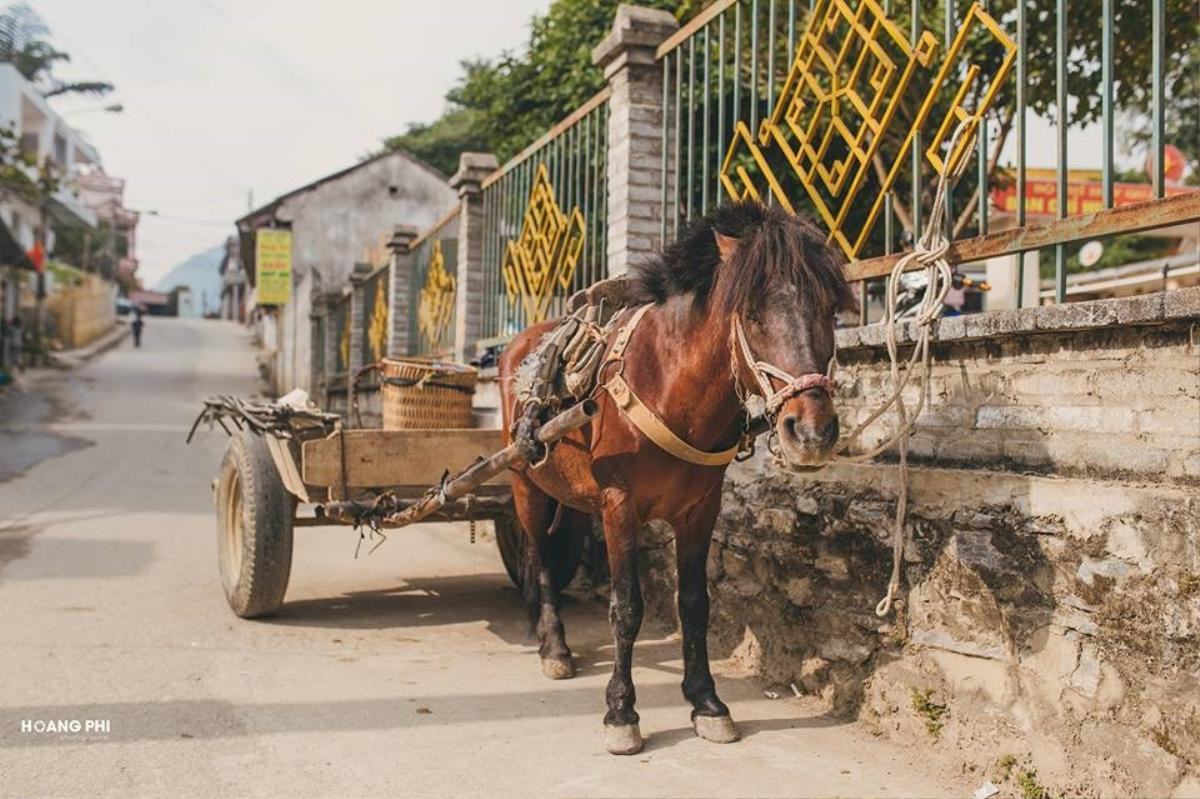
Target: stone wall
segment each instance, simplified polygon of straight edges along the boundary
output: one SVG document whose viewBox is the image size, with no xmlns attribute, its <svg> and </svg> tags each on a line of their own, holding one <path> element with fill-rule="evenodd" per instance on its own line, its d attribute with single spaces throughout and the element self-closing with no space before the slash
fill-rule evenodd
<svg viewBox="0 0 1200 799">
<path fill-rule="evenodd" d="M 787 473 L 764 451 L 731 469 L 710 560 L 714 655 L 733 657 L 771 681 L 825 698 L 834 714 L 855 715 L 876 733 L 954 751 L 982 779 L 1034 782 L 1068 794 L 1159 795 L 1200 791 L 1200 353 L 1200 289 L 1168 294 L 947 319 L 939 324 L 930 402 L 912 442 L 904 599 L 891 618 L 877 618 L 873 610 L 887 583 L 898 476 L 894 464 L 839 462 L 813 474 Z M 880 328 L 839 331 L 844 429 L 862 417 L 888 382 Z M 654 527 L 643 542 L 650 607 L 661 619 L 673 620 L 674 578 L 669 531 Z"/>
<path fill-rule="evenodd" d="M 69 350 L 85 346 L 113 328 L 116 323 L 116 308 L 117 286 L 94 275 L 86 275 L 74 284 L 61 287 L 47 298 L 46 308 L 49 319 L 49 335 L 58 347 Z"/>
</svg>

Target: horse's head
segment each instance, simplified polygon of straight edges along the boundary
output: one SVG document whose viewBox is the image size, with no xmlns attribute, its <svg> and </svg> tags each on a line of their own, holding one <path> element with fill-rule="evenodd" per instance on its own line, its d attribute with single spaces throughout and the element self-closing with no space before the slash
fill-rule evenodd
<svg viewBox="0 0 1200 799">
<path fill-rule="evenodd" d="M 732 206 L 733 229 L 723 230 L 721 212 L 716 213 L 713 229 L 721 259 L 714 291 L 714 309 L 728 316 L 734 375 L 742 390 L 764 395 L 782 455 L 791 466 L 819 466 L 832 458 L 839 434 L 838 418 L 833 399 L 834 384 L 825 376 L 835 350 L 834 315 L 852 302 L 839 257 L 816 228 L 802 218 L 779 208 L 743 203 Z"/>
</svg>

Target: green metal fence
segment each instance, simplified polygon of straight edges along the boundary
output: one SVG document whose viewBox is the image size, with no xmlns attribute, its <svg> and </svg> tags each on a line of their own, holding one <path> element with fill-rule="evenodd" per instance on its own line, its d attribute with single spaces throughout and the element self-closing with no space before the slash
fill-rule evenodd
<svg viewBox="0 0 1200 799">
<path fill-rule="evenodd" d="M 930 205 L 938 166 L 952 160 L 946 134 L 960 118 L 973 118 L 979 139 L 973 163 L 951 195 L 950 221 L 957 242 L 951 254 L 960 262 L 1012 255 L 1023 270 L 1023 253 L 1047 247 L 1053 251 L 1057 300 L 1065 301 L 1067 245 L 1091 238 L 1167 226 L 1200 219 L 1200 203 L 1193 189 L 1168 187 L 1164 175 L 1167 54 L 1192 45 L 1199 32 L 1195 4 L 1157 0 L 1136 3 L 1101 0 L 1099 18 L 1089 17 L 1086 4 L 1013 2 L 845 0 L 716 0 L 657 50 L 662 72 L 662 243 L 672 240 L 682 225 L 727 196 L 759 193 L 765 201 L 787 203 L 818 217 L 851 260 L 848 271 L 855 280 L 886 275 Z M 1151 185 L 1135 189 L 1116 180 L 1114 132 L 1117 117 L 1139 119 L 1149 126 Z M 1093 203 L 1080 198 L 1068 166 L 1070 127 L 1089 123 L 1101 126 L 1100 195 Z M 1041 206 L 1043 220 L 1030 220 L 1030 194 L 1051 179 L 1029 179 L 1030 117 L 1048 118 L 1054 130 L 1053 204 Z M 999 198 L 1011 203 L 1012 227 L 994 232 L 990 210 Z M 1139 48 L 1150 50 L 1150 69 L 1139 74 L 1122 65 L 1134 60 Z M 1133 43 L 1114 38 L 1118 31 L 1145 28 L 1148 35 Z"/>
<path fill-rule="evenodd" d="M 420 236 L 413 244 L 412 277 L 409 306 L 409 355 L 444 356 L 452 353 L 454 346 L 456 312 L 459 220 L 460 206 L 455 208 Z"/>
<path fill-rule="evenodd" d="M 483 251 L 482 346 L 504 342 L 528 325 L 561 313 L 565 297 L 605 276 L 606 271 L 608 104 L 609 90 L 603 90 L 483 182 Z"/>
</svg>

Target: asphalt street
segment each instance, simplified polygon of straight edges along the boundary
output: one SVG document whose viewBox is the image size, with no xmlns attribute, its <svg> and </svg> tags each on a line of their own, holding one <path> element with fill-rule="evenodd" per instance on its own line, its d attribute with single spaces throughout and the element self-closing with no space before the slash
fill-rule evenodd
<svg viewBox="0 0 1200 799">
<path fill-rule="evenodd" d="M 299 528 L 287 604 L 275 618 L 243 622 L 229 612 L 219 585 L 211 488 L 226 441 L 218 430 L 185 447 L 183 438 L 203 395 L 221 392 L 250 394 L 258 390 L 251 337 L 233 323 L 150 319 L 141 350 L 128 342 L 75 370 L 34 374 L 23 390 L 0 393 L 0 793 L 6 796 L 962 796 L 973 786 L 796 698 L 768 699 L 758 683 L 717 664 L 719 686 L 744 734 L 742 742 L 721 746 L 695 738 L 678 686 L 681 667 L 678 641 L 650 628 L 637 645 L 635 677 L 647 748 L 638 756 L 618 759 L 602 750 L 603 695 L 612 661 L 605 607 L 588 600 L 568 599 L 564 618 L 581 672 L 573 681 L 543 679 L 518 599 L 489 537 L 471 545 L 464 525 L 424 525 L 393 533 L 377 553 L 355 557 L 357 534 L 346 528 Z M 75 731 L 45 730 L 46 722 L 108 722 Z"/>
</svg>

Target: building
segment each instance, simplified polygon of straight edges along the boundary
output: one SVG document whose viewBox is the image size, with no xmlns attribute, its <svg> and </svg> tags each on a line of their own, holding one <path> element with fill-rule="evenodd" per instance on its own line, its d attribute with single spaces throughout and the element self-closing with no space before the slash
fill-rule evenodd
<svg viewBox="0 0 1200 799">
<path fill-rule="evenodd" d="M 0 64 L 0 127 L 12 131 L 22 155 L 38 164 L 51 163 L 61 179 L 60 187 L 50 196 L 46 209 L 51 224 L 47 236 L 47 252 L 54 252 L 54 227 L 96 228 L 98 215 L 83 201 L 78 185 L 79 177 L 100 168 L 99 154 L 80 132 L 71 127 L 54 111 L 33 85 L 10 64 Z M 19 243 L 27 249 L 34 244 L 42 213 L 39 202 L 17 192 L 7 191 L 0 194 L 0 216 Z M 27 171 L 31 180 L 36 180 L 37 170 L 31 166 Z"/>
<path fill-rule="evenodd" d="M 311 392 L 311 327 L 309 316 L 315 294 L 347 286 L 356 262 L 382 267 L 387 257 L 386 241 L 398 223 L 425 229 L 457 202 L 457 196 L 440 173 L 404 152 L 385 152 L 283 195 L 237 221 L 241 258 L 251 290 L 250 303 L 256 293 L 255 232 L 264 228 L 290 228 L 292 235 L 292 300 L 285 305 L 260 307 L 255 314 L 264 351 L 263 359 L 270 387 L 281 394 L 296 386 Z"/>
<path fill-rule="evenodd" d="M 84 246 L 82 252 L 85 259 L 90 261 L 94 258 L 96 263 L 85 262 L 77 265 L 88 271 L 98 271 L 107 277 L 112 277 L 128 287 L 134 285 L 138 262 L 136 254 L 136 229 L 140 215 L 124 205 L 125 179 L 110 176 L 97 164 L 91 171 L 79 175 L 74 181 L 83 204 L 96 214 L 98 230 L 94 233 L 85 232 L 85 240 L 90 241 L 94 238 L 99 246 Z"/>
</svg>

